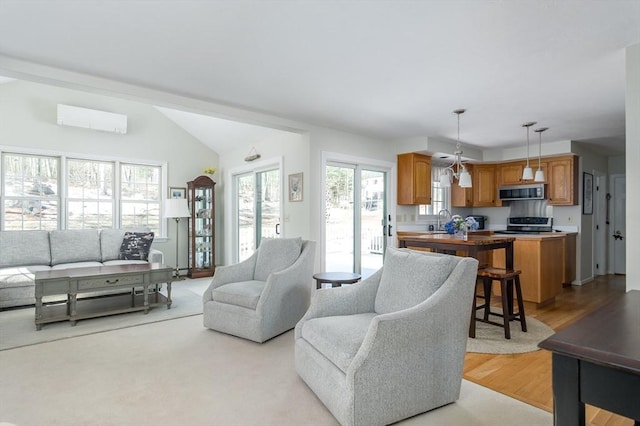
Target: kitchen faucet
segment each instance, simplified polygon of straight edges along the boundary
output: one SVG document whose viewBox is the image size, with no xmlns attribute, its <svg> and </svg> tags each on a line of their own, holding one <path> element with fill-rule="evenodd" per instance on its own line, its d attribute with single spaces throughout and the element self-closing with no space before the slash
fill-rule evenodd
<svg viewBox="0 0 640 426">
<path fill-rule="evenodd" d="M 443 209 L 439 211 L 437 217 L 437 230 L 442 230 L 441 219 L 442 213 L 444 213 L 446 218 L 447 218 L 447 222 L 449 219 L 450 221 L 452 216 L 450 211 L 447 209 Z"/>
</svg>

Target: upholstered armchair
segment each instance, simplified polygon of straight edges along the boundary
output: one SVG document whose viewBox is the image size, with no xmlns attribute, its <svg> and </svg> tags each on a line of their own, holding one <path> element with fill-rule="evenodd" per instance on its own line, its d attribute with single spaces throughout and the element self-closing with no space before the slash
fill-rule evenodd
<svg viewBox="0 0 640 426">
<path fill-rule="evenodd" d="M 383 425 L 395 422 L 455 401 L 459 396 L 478 261 L 474 259 L 400 249 L 388 248 L 382 269 L 360 283 L 347 287 L 317 290 L 313 297 L 310 308 L 295 328 L 295 368 L 299 375 L 342 425 Z"/>
<path fill-rule="evenodd" d="M 288 330 L 292 329 L 309 307 L 311 292 L 314 287 L 312 277 L 316 243 L 298 238 L 282 239 L 269 239 L 265 238 L 253 255 L 244 261 L 234 265 L 217 267 L 211 283 L 203 296 L 203 322 L 205 327 L 261 343 Z"/>
</svg>

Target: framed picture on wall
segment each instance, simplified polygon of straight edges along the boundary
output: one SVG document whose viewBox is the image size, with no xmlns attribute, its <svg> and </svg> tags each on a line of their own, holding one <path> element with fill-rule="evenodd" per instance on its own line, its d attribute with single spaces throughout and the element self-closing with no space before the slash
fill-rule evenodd
<svg viewBox="0 0 640 426">
<path fill-rule="evenodd" d="M 303 201 L 303 173 L 293 174 L 289 175 L 289 201 L 292 202 Z"/>
<path fill-rule="evenodd" d="M 583 172 L 583 214 L 588 215 L 593 215 L 593 175 L 589 173 Z"/>
<path fill-rule="evenodd" d="M 174 199 L 185 199 L 186 197 L 186 188 L 182 187 L 170 187 L 169 190 L 169 198 Z"/>
</svg>

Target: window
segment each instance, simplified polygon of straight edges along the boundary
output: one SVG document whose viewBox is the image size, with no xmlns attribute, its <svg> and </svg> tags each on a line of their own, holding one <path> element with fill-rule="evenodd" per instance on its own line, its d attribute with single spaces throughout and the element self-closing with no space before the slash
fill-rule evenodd
<svg viewBox="0 0 640 426">
<path fill-rule="evenodd" d="M 3 189 L 2 193 L 3 217 L 3 230 L 36 230 L 40 229 L 51 230 L 59 228 L 59 207 L 60 203 L 58 174 L 59 158 L 31 155 L 9 154 L 2 154 L 2 175 Z"/>
<path fill-rule="evenodd" d="M 432 166 L 432 175 L 431 179 L 432 193 L 432 205 L 418 205 L 418 211 L 419 219 L 426 219 L 430 216 L 435 216 L 442 210 L 444 209 L 451 210 L 450 192 L 450 188 L 444 188 L 440 186 L 439 179 L 444 167 Z"/>
<path fill-rule="evenodd" d="M 160 206 L 161 196 L 160 167 L 147 165 L 121 164 L 121 178 L 121 226 L 125 227 L 146 226 L 153 230 L 158 230 L 160 227 Z"/>
<path fill-rule="evenodd" d="M 81 229 L 110 228 L 114 227 L 114 180 L 114 162 L 93 161 L 76 159 L 69 159 L 67 163 L 67 195 L 68 199 L 67 218 L 67 229 Z"/>
<path fill-rule="evenodd" d="M 33 230 L 117 228 L 145 226 L 162 236 L 164 229 L 161 220 L 161 211 L 164 165 L 126 163 L 117 161 L 99 160 L 3 152 L 1 174 L 3 189 L 0 198 L 2 205 L 0 228 L 4 230 Z"/>
</svg>

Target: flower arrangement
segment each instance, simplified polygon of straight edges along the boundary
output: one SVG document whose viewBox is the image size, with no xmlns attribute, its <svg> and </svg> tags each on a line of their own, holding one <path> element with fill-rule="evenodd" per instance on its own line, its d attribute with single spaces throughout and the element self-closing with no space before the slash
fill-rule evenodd
<svg viewBox="0 0 640 426">
<path fill-rule="evenodd" d="M 467 217 L 466 219 L 459 215 L 453 215 L 450 221 L 445 224 L 444 228 L 449 234 L 453 234 L 460 231 L 477 230 L 478 228 L 478 224 L 476 220 L 472 217 Z"/>
<path fill-rule="evenodd" d="M 207 175 L 211 175 L 215 174 L 215 173 L 217 169 L 214 167 L 208 167 L 203 170 L 203 173 Z"/>
</svg>

